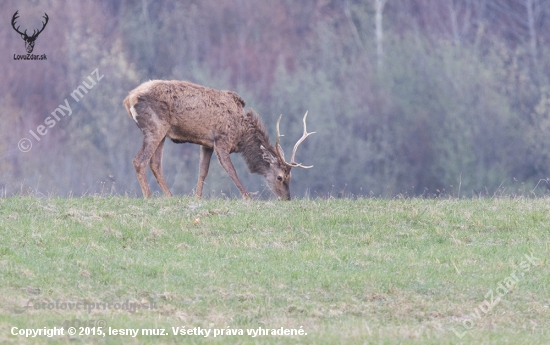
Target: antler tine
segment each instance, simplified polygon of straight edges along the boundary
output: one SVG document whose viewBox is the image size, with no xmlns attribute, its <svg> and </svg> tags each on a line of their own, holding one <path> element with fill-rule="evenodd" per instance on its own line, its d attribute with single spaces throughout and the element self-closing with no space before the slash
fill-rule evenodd
<svg viewBox="0 0 550 345">
<path fill-rule="evenodd" d="M 14 14 L 12 18 L 12 26 L 14 26 L 16 21 L 19 17 L 18 16 L 18 9 Z"/>
<path fill-rule="evenodd" d="M 33 31 L 33 35 L 30 37 L 37 37 L 45 28 L 49 20 L 47 13 L 44 13 L 46 14 L 42 17 L 45 19 L 45 22 L 42 22 L 43 26 L 36 34 L 34 32 L 37 30 Z"/>
<path fill-rule="evenodd" d="M 282 114 L 281 114 L 277 122 L 276 128 L 277 134 L 276 145 L 275 143 L 276 154 L 277 154 L 279 159 L 285 164 L 289 165 L 285 160 L 280 150 L 280 143 L 279 145 L 280 139 L 283 136 L 285 136 L 280 134 L 280 127 L 279 129 L 281 118 L 282 118 Z"/>
<path fill-rule="evenodd" d="M 43 30 L 47 24 L 49 20 L 49 18 L 46 12 L 45 15 L 43 17 L 45 20 L 45 22 L 43 22 L 43 28 L 39 31 L 42 32 Z"/>
<path fill-rule="evenodd" d="M 302 164 L 298 163 L 295 162 L 295 157 L 298 146 L 310 135 L 315 133 L 317 132 L 312 132 L 308 133 L 307 130 L 306 123 L 306 119 L 308 114 L 308 110 L 306 112 L 303 119 L 304 131 L 302 136 L 295 145 L 292 152 L 290 165 L 294 167 L 298 167 L 306 169 L 312 168 L 314 166 L 303 166 Z"/>
<path fill-rule="evenodd" d="M 16 27 L 18 28 L 15 27 L 16 23 L 16 21 L 19 17 L 18 16 L 18 11 L 16 11 L 13 16 L 12 19 L 12 26 L 15 31 L 20 34 L 23 35 L 23 33 L 18 30 L 20 26 Z"/>
</svg>

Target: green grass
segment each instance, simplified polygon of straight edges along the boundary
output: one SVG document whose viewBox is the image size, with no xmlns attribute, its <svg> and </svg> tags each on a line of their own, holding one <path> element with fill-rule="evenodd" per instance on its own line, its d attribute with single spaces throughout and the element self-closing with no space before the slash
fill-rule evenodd
<svg viewBox="0 0 550 345">
<path fill-rule="evenodd" d="M 190 198 L 157 198 L 146 200 L 117 197 L 55 198 L 13 197 L 0 200 L 0 343 L 136 344 L 140 343 L 347 344 L 550 344 L 550 271 L 548 266 L 550 235 L 550 199 L 461 199 L 432 200 L 418 199 L 309 200 L 281 201 L 201 200 Z M 60 327 L 65 323 L 79 324 L 75 321 L 99 320 L 112 328 L 165 328 L 169 336 L 73 336 L 27 338 L 11 335 L 11 327 L 28 328 Z M 156 308 L 136 310 L 64 310 L 40 304 L 56 302 L 154 303 Z M 520 279 L 488 313 L 472 317 L 491 289 L 496 299 L 498 284 L 512 275 Z M 243 329 L 245 336 L 172 336 L 172 327 L 213 329 Z M 303 329 L 308 335 L 246 337 L 246 329 Z M 525 260 L 526 253 L 538 259 L 532 264 Z"/>
</svg>

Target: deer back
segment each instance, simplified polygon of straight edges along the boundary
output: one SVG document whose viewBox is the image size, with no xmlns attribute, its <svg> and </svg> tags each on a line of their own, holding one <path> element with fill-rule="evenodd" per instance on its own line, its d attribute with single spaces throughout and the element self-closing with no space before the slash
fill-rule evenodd
<svg viewBox="0 0 550 345">
<path fill-rule="evenodd" d="M 233 151 L 236 147 L 240 137 L 246 129 L 244 108 L 245 102 L 236 93 L 229 91 L 212 89 L 184 81 L 167 81 L 153 80 L 142 84 L 132 91 L 124 101 L 129 114 L 134 117 L 140 128 L 154 126 L 157 122 L 170 127 L 166 136 L 176 142 L 189 142 L 211 147 L 215 145 L 230 145 Z M 131 111 L 132 106 L 135 110 L 135 117 Z"/>
</svg>

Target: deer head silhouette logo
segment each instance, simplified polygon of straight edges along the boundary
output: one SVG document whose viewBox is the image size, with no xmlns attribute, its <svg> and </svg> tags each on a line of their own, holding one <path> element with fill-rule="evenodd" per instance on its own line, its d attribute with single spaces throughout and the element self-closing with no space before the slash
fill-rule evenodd
<svg viewBox="0 0 550 345">
<path fill-rule="evenodd" d="M 46 21 L 42 22 L 43 25 L 41 29 L 37 31 L 38 30 L 33 30 L 33 34 L 30 36 L 27 35 L 27 29 L 23 32 L 19 31 L 19 27 L 18 25 L 16 29 L 16 21 L 18 17 L 18 11 L 16 11 L 12 18 L 12 26 L 15 31 L 20 34 L 23 39 L 25 42 L 25 46 L 27 53 L 31 54 L 34 48 L 35 41 L 40 33 L 43 31 L 47 24 L 49 19 L 48 15 L 46 13 L 43 17 Z"/>
</svg>

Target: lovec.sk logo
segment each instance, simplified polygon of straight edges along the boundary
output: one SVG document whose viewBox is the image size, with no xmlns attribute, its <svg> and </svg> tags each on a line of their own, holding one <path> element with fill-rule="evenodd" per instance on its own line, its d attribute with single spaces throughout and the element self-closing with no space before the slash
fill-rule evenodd
<svg viewBox="0 0 550 345">
<path fill-rule="evenodd" d="M 19 17 L 18 16 L 18 11 L 16 11 L 12 18 L 12 22 L 11 23 L 14 30 L 19 34 L 25 42 L 25 47 L 28 55 L 14 55 L 14 60 L 45 60 L 47 59 L 45 54 L 40 55 L 36 55 L 32 54 L 34 47 L 35 42 L 41 32 L 43 31 L 47 24 L 49 19 L 48 15 L 46 14 L 42 17 L 46 20 L 42 22 L 42 28 L 38 30 L 33 30 L 33 33 L 29 36 L 26 28 L 24 32 L 19 31 L 20 26 L 16 26 L 16 21 Z"/>
</svg>

